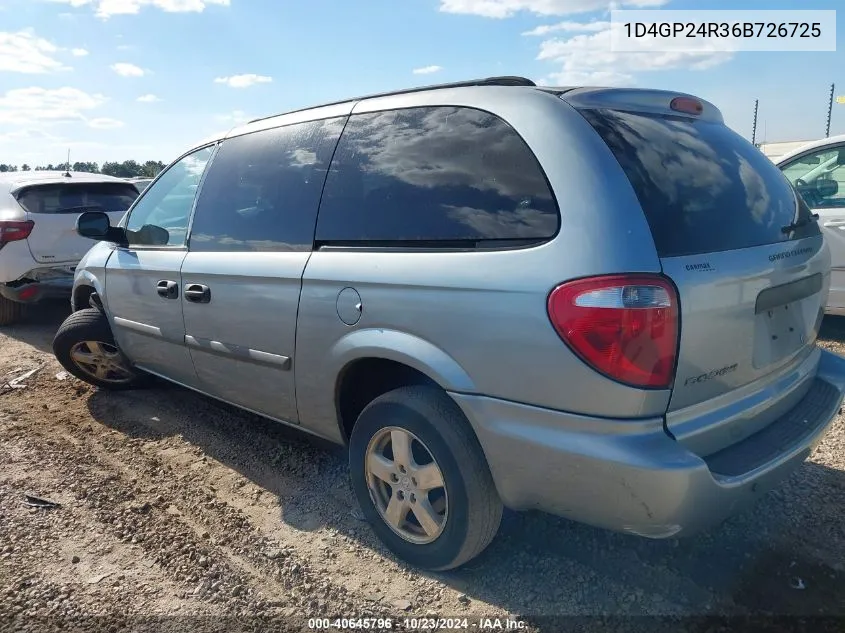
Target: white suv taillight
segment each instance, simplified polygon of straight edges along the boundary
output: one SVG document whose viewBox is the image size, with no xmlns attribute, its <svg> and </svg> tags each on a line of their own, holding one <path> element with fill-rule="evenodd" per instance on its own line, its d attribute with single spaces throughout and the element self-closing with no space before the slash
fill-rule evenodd
<svg viewBox="0 0 845 633">
<path fill-rule="evenodd" d="M 653 388 L 668 388 L 672 382 L 678 345 L 679 315 L 677 292 L 669 281 L 659 276 L 638 274 L 588 278 L 562 284 L 552 291 L 548 300 L 548 314 L 555 329 L 566 344 L 585 362 L 596 370 L 620 382 L 638 387 Z"/>
<path fill-rule="evenodd" d="M 34 224 L 31 220 L 25 221 L 0 221 L 0 247 L 9 242 L 17 241 L 27 239 L 32 231 Z"/>
</svg>

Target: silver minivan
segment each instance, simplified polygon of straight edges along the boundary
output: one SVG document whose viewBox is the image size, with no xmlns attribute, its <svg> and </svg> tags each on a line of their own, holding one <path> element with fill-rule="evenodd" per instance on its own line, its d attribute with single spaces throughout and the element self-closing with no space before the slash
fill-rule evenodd
<svg viewBox="0 0 845 633">
<path fill-rule="evenodd" d="M 845 387 L 845 360 L 815 346 L 830 283 L 830 254 L 812 214 L 784 176 L 761 152 L 727 127 L 715 105 L 689 95 L 652 90 L 538 87 L 525 78 L 501 77 L 363 97 L 250 122 L 183 154 L 150 184 L 117 227 L 102 213 L 84 213 L 78 220 L 78 233 L 99 241 L 76 268 L 72 313 L 55 336 L 54 354 L 70 373 L 104 389 L 138 388 L 154 375 L 348 447 L 352 485 L 369 524 L 390 550 L 415 566 L 443 571 L 461 565 L 483 551 L 497 532 L 503 507 L 541 510 L 604 528 L 657 539 L 689 534 L 713 525 L 760 497 L 807 459 L 840 409 Z"/>
</svg>

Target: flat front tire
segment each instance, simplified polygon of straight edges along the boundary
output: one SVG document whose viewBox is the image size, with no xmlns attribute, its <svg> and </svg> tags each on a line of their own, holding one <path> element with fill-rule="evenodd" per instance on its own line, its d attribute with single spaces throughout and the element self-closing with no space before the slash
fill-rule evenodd
<svg viewBox="0 0 845 633">
<path fill-rule="evenodd" d="M 98 387 L 115 390 L 133 389 L 142 386 L 149 380 L 149 376 L 134 369 L 118 348 L 114 340 L 107 318 L 99 309 L 90 308 L 74 312 L 63 322 L 54 338 L 53 345 L 53 352 L 60 364 L 71 374 L 82 380 Z"/>
<path fill-rule="evenodd" d="M 499 527 L 503 509 L 481 447 L 470 426 L 457 404 L 443 390 L 426 386 L 414 386 L 396 389 L 376 398 L 360 414 L 350 437 L 349 456 L 352 485 L 362 510 L 376 534 L 395 555 L 416 567 L 431 570 L 446 570 L 458 567 L 480 554 L 492 541 Z"/>
</svg>

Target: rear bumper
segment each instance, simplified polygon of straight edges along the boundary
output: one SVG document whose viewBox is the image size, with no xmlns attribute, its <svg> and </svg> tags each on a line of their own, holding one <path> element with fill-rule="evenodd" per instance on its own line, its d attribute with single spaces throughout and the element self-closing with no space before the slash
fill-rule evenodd
<svg viewBox="0 0 845 633">
<path fill-rule="evenodd" d="M 17 281 L 4 284 L 0 283 L 0 295 L 12 301 L 30 304 L 46 299 L 71 297 L 73 284 L 73 274 L 64 269 L 48 269 L 40 269 L 30 276 L 26 276 Z"/>
<path fill-rule="evenodd" d="M 476 430 L 503 503 L 514 509 L 538 509 L 595 526 L 657 539 L 691 534 L 715 525 L 748 505 L 782 481 L 812 453 L 839 412 L 845 393 L 845 359 L 822 350 L 817 375 L 808 392 L 795 406 L 763 430 L 714 455 L 702 459 L 665 433 L 662 419 L 632 420 L 607 420 L 565 413 L 479 396 L 452 394 Z"/>
</svg>

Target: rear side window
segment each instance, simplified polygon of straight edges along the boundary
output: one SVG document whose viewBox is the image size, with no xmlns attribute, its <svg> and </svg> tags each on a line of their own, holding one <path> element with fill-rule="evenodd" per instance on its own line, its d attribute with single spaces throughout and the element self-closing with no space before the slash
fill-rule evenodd
<svg viewBox="0 0 845 633">
<path fill-rule="evenodd" d="M 297 124 L 256 132 L 224 141 L 211 164 L 199 195 L 191 232 L 190 249 L 197 252 L 220 251 L 272 251 L 311 250 L 320 196 L 331 156 L 341 132 L 345 117 Z"/>
<path fill-rule="evenodd" d="M 810 212 L 777 167 L 755 147 L 725 125 L 682 117 L 648 115 L 608 110 L 585 110 L 581 112 L 610 148 L 632 184 L 649 224 L 660 257 L 680 256 L 746 248 L 801 238 L 820 233 L 818 227 L 813 221 L 792 232 L 784 233 L 783 227 L 809 218 Z"/>
<path fill-rule="evenodd" d="M 119 212 L 126 211 L 139 195 L 137 190 L 132 184 L 114 183 L 89 183 L 38 185 L 26 189 L 17 196 L 18 202 L 29 213 L 47 214 L 78 213 L 88 210 L 98 210 L 108 212 Z"/>
<path fill-rule="evenodd" d="M 491 114 L 473 109 L 454 107 L 421 107 L 351 116 L 337 147 L 321 203 L 316 238 L 319 242 L 450 246 L 473 246 L 481 242 L 514 241 L 536 242 L 554 237 L 560 224 L 557 205 L 539 163 L 525 142 L 506 122 Z"/>
</svg>

